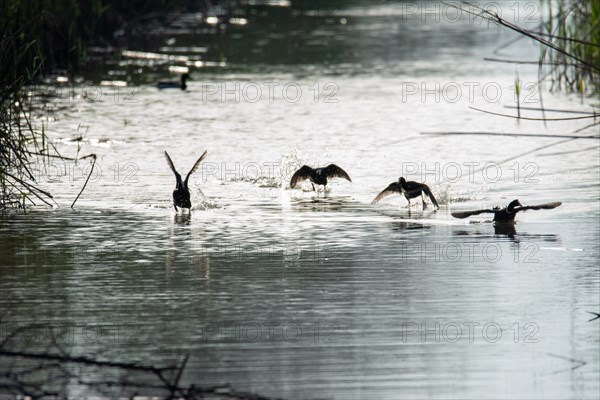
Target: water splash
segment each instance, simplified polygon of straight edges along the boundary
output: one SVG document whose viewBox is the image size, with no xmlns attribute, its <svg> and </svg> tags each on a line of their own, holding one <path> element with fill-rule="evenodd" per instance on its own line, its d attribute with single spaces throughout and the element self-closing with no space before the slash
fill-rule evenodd
<svg viewBox="0 0 600 400">
<path fill-rule="evenodd" d="M 205 198 L 200 200 L 192 205 L 192 210 L 203 210 L 203 211 L 223 208 L 223 206 L 216 201 L 211 199 L 210 199 Z"/>
<path fill-rule="evenodd" d="M 277 177 L 260 176 L 256 177 L 242 176 L 243 177 L 238 177 L 227 179 L 226 183 L 227 182 L 236 183 L 247 183 L 258 186 L 260 188 L 277 188 L 281 187 L 281 178 Z"/>
</svg>

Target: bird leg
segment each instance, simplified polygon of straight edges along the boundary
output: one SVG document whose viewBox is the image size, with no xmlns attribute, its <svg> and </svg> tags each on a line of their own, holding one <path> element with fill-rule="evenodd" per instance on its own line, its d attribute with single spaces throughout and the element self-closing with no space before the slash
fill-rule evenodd
<svg viewBox="0 0 600 400">
<path fill-rule="evenodd" d="M 421 193 L 422 203 L 423 208 L 426 208 L 427 207 L 423 193 Z"/>
<path fill-rule="evenodd" d="M 316 189 L 313 183 L 311 182 L 312 187 L 314 192 L 316 192 Z"/>
<path fill-rule="evenodd" d="M 174 204 L 173 203 L 175 211 L 178 212 L 177 206 Z"/>
</svg>

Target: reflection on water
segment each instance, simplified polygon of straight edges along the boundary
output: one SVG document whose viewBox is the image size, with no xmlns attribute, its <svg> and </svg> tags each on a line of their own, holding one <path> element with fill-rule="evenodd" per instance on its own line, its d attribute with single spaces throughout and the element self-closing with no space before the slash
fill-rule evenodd
<svg viewBox="0 0 600 400">
<path fill-rule="evenodd" d="M 262 235 L 245 234 L 244 223 L 217 221 L 229 218 L 226 214 L 211 220 L 199 213 L 174 217 L 170 211 L 120 212 L 103 213 L 62 211 L 6 214 L 2 222 L 3 253 L 2 308 L 7 322 L 27 323 L 52 320 L 54 324 L 74 324 L 79 330 L 67 347 L 73 354 L 101 354 L 110 359 L 167 364 L 189 353 L 191 357 L 184 380 L 212 385 L 235 382 L 237 388 L 298 399 L 316 384 L 320 392 L 335 398 L 362 398 L 366 392 L 393 399 L 399 391 L 427 397 L 433 380 L 451 398 L 470 392 L 484 397 L 491 387 L 504 398 L 516 393 L 570 392 L 572 386 L 588 385 L 598 371 L 596 354 L 598 325 L 586 324 L 598 284 L 595 263 L 597 230 L 576 237 L 580 227 L 569 217 L 548 217 L 551 223 L 519 222 L 515 238 L 495 234 L 493 224 L 435 224 L 450 217 L 444 208 L 435 217 L 410 219 L 405 209 L 397 216 L 381 215 L 370 207 L 336 201 L 338 209 L 324 211 L 318 203 L 307 202 L 271 217 L 272 223 L 261 225 Z M 92 340 L 79 332 L 86 326 L 134 325 L 134 337 L 116 343 L 107 338 Z M 506 367 L 513 362 L 540 375 L 537 380 Z M 34 350 L 48 344 L 42 339 L 17 344 Z M 470 381 L 471 388 L 457 387 L 445 381 Z M 586 363 L 574 371 L 571 359 Z M 292 219 L 294 229 L 280 229 Z M 576 245 L 585 247 L 583 252 L 568 250 Z M 265 217 L 276 210 L 256 211 Z M 45 243 L 57 243 L 51 251 Z"/>
<path fill-rule="evenodd" d="M 490 236 L 489 234 L 478 231 L 455 230 L 451 234 L 458 236 L 474 236 L 480 239 L 496 239 L 499 237 L 505 237 L 510 238 L 513 242 L 518 243 L 522 242 L 529 243 L 534 242 L 538 243 L 549 242 L 560 242 L 558 235 L 550 234 L 530 234 L 521 232 L 517 233 L 517 226 L 513 224 L 505 224 L 493 225 L 492 221 L 490 221 L 488 230 L 494 229 L 493 230 L 494 235 Z"/>
<path fill-rule="evenodd" d="M 180 225 L 190 225 L 192 213 L 190 212 L 178 212 L 174 214 L 174 220 L 175 224 Z"/>
<path fill-rule="evenodd" d="M 135 93 L 128 103 L 106 91 L 94 101 L 60 98 L 46 127 L 66 156 L 91 152 L 98 153 L 97 170 L 73 211 L 68 208 L 87 178 L 85 163 L 63 165 L 40 175 L 43 186 L 54 193 L 60 209 L 5 213 L 0 216 L 0 311 L 4 338 L 13 323 L 37 323 L 75 327 L 73 339 L 64 345 L 71 354 L 157 365 L 172 365 L 191 355 L 181 382 L 203 386 L 231 383 L 236 389 L 282 398 L 596 398 L 600 386 L 599 325 L 587 312 L 599 311 L 598 148 L 576 140 L 524 137 L 425 135 L 421 132 L 464 131 L 563 134 L 582 127 L 569 122 L 544 127 L 530 121 L 517 122 L 475 113 L 466 98 L 456 102 L 402 96 L 409 81 L 417 84 L 497 82 L 505 92 L 498 104 L 483 103 L 484 108 L 513 105 L 514 67 L 481 61 L 508 35 L 467 24 L 421 23 L 417 15 L 402 20 L 402 2 L 349 2 L 330 16 L 304 17 L 268 24 L 250 20 L 247 26 L 233 26 L 218 35 L 195 33 L 186 25 L 154 35 L 130 38 L 129 51 L 178 53 L 188 59 L 146 59 L 138 52 L 91 67 L 97 79 L 123 79 Z M 450 217 L 456 201 L 464 209 L 501 204 L 518 197 L 529 204 L 564 201 L 558 209 L 519 216 L 518 224 L 506 232 L 487 222 L 472 223 Z M 162 156 L 165 149 L 177 160 L 193 159 L 205 148 L 209 155 L 191 181 L 192 214 L 174 214 L 171 201 L 172 175 Z M 302 164 L 323 165 L 338 161 L 351 175 L 354 183 L 332 182 L 325 193 L 288 189 L 289 176 Z M 409 207 L 399 195 L 373 206 L 370 200 L 400 175 L 428 183 L 442 207 Z M 219 94 L 207 96 L 206 89 L 236 83 L 298 84 L 303 94 L 297 102 L 288 102 L 280 91 L 255 103 Z M 187 67 L 192 75 L 188 91 L 158 91 L 153 83 L 171 67 Z M 547 95 L 546 104 L 555 108 L 582 108 L 578 99 Z M 15 348 L 42 351 L 49 343 L 44 336 L 35 340 L 16 338 Z M 125 337 L 86 334 L 92 327 L 125 328 Z M 336 84 L 335 102 L 326 102 L 325 83 Z M 535 69 L 519 68 L 521 78 L 537 79 Z M 501 176 L 484 175 L 486 163 L 494 163 Z M 551 153 L 538 151 L 541 142 L 558 146 Z M 524 54 L 538 49 L 524 46 Z"/>
</svg>

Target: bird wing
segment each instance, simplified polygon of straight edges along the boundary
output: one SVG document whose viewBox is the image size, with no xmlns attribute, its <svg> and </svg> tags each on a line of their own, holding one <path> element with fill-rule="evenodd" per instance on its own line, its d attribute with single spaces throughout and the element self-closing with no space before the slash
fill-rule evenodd
<svg viewBox="0 0 600 400">
<path fill-rule="evenodd" d="M 479 214 L 484 213 L 494 213 L 498 211 L 499 210 L 487 209 L 482 209 L 484 210 L 471 211 L 467 211 L 459 212 L 461 211 L 455 212 L 450 213 L 453 217 L 462 219 L 470 216 Z"/>
<path fill-rule="evenodd" d="M 430 189 L 427 185 L 423 184 L 422 187 L 422 188 L 425 193 L 430 199 L 434 205 L 434 206 L 439 208 L 439 207 L 438 203 Z"/>
<path fill-rule="evenodd" d="M 515 212 L 531 210 L 550 209 L 556 208 L 562 204 L 561 202 L 549 202 L 551 203 L 547 203 L 538 205 L 526 206 L 515 208 Z"/>
<path fill-rule="evenodd" d="M 426 185 L 418 182 L 412 181 L 405 181 L 403 186 L 402 184 L 401 186 L 403 191 L 412 196 L 413 198 L 416 193 L 417 197 L 419 195 L 428 188 Z"/>
<path fill-rule="evenodd" d="M 331 164 L 325 168 L 326 177 L 329 178 L 338 177 L 343 178 L 351 182 L 353 182 L 352 181 L 350 177 L 343 169 L 338 166 L 334 164 Z"/>
<path fill-rule="evenodd" d="M 427 186 L 423 184 L 418 182 L 412 181 L 405 181 L 405 189 L 408 191 L 423 190 L 423 186 Z"/>
<path fill-rule="evenodd" d="M 185 181 L 186 185 L 191 174 L 197 170 L 202 160 L 206 157 L 207 153 L 207 150 L 204 151 L 204 152 L 199 158 L 191 169 L 188 173 L 186 177 Z"/>
<path fill-rule="evenodd" d="M 395 182 L 390 184 L 387 188 L 382 191 L 375 197 L 371 203 L 371 204 L 375 204 L 384 198 L 395 193 L 401 193 L 401 188 L 398 182 Z"/>
<path fill-rule="evenodd" d="M 293 188 L 300 182 L 304 180 L 309 178 L 311 173 L 313 169 L 307 165 L 303 165 L 300 169 L 295 172 L 292 177 L 290 183 L 290 187 Z"/>
<path fill-rule="evenodd" d="M 164 152 L 166 160 L 171 169 L 175 175 L 177 179 L 178 183 L 181 179 L 181 176 L 177 171 L 175 168 L 173 163 L 167 151 Z"/>
</svg>

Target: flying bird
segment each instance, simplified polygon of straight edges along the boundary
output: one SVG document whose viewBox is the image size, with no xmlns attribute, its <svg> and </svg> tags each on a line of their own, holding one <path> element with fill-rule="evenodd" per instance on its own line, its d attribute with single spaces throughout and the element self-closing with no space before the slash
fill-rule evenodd
<svg viewBox="0 0 600 400">
<path fill-rule="evenodd" d="M 188 73 L 186 73 L 181 75 L 180 82 L 162 81 L 158 82 L 157 84 L 157 88 L 160 89 L 178 88 L 182 90 L 186 90 L 187 86 L 186 81 L 188 80 L 192 80 Z"/>
<path fill-rule="evenodd" d="M 190 177 L 192 173 L 196 171 L 199 166 L 201 161 L 205 158 L 207 154 L 207 150 L 205 150 L 188 173 L 184 181 L 175 168 L 173 163 L 169 155 L 165 150 L 164 154 L 168 164 L 175 175 L 176 179 L 176 187 L 173 193 L 173 204 L 176 212 L 178 211 L 177 207 L 191 209 L 190 193 L 188 183 Z"/>
<path fill-rule="evenodd" d="M 314 192 L 315 188 L 315 184 L 326 186 L 329 179 L 337 177 L 343 178 L 351 182 L 352 181 L 349 175 L 340 167 L 334 164 L 330 164 L 329 166 L 321 168 L 312 168 L 306 165 L 303 166 L 293 174 L 290 183 L 291 189 L 295 188 L 298 183 L 307 179 L 310 179 Z"/>
<path fill-rule="evenodd" d="M 492 209 L 486 209 L 474 211 L 454 212 L 450 213 L 453 217 L 462 219 L 474 215 L 485 213 L 493 213 L 494 217 L 493 221 L 496 223 L 507 224 L 514 224 L 516 215 L 518 212 L 530 210 L 553 209 L 561 205 L 561 202 L 554 202 L 530 206 L 522 206 L 518 199 L 515 199 L 505 208 L 496 207 Z"/>
<path fill-rule="evenodd" d="M 424 197 L 426 195 L 431 201 L 435 207 L 439 208 L 438 203 L 430 189 L 426 184 L 413 181 L 406 181 L 404 177 L 400 177 L 398 181 L 392 183 L 385 189 L 378 194 L 373 200 L 371 204 L 375 204 L 382 199 L 395 193 L 402 194 L 404 195 L 408 202 L 410 208 L 410 199 L 421 197 L 424 208 L 426 205 Z"/>
</svg>

